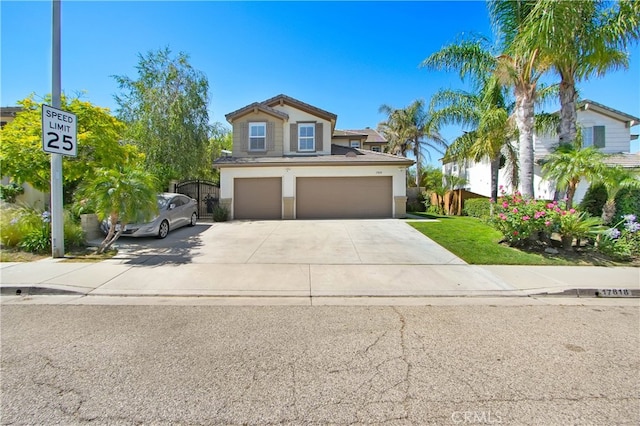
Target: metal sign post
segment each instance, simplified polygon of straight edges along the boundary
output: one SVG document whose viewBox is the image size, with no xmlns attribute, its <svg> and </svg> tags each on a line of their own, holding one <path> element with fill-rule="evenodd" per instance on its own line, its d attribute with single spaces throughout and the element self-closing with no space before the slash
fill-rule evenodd
<svg viewBox="0 0 640 426">
<path fill-rule="evenodd" d="M 62 155 L 58 153 L 51 153 L 51 186 L 50 190 L 51 200 L 51 225 L 52 247 L 52 258 L 58 258 L 64 257 L 64 229 L 63 206 L 62 165 Z M 53 10 L 52 30 L 52 107 L 59 109 L 61 106 L 61 37 L 60 0 L 52 0 L 52 12 Z M 45 131 L 43 128 L 43 142 L 44 140 Z"/>
</svg>

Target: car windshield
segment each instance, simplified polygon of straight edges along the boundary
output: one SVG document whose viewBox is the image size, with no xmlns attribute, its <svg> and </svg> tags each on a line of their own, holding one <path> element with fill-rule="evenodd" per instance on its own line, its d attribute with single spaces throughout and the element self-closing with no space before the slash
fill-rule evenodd
<svg viewBox="0 0 640 426">
<path fill-rule="evenodd" d="M 171 199 L 172 198 L 168 198 L 162 195 L 158 195 L 157 199 L 158 207 L 159 210 L 163 210 L 167 208 Z"/>
</svg>

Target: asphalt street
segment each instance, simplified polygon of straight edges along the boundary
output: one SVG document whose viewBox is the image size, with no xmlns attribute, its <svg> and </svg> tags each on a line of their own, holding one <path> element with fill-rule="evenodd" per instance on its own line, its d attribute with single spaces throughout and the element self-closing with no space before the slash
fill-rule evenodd
<svg viewBox="0 0 640 426">
<path fill-rule="evenodd" d="M 306 307 L 144 306 L 6 306 L 1 309 L 2 424 L 239 424 L 438 424 L 570 424 L 639 424 L 640 312 L 636 306 L 425 306 Z"/>
</svg>

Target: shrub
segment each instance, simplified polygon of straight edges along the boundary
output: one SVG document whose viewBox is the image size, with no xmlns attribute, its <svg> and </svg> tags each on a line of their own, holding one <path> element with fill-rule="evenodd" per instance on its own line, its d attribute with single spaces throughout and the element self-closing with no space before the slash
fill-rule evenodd
<svg viewBox="0 0 640 426">
<path fill-rule="evenodd" d="M 491 202 L 489 199 L 483 198 L 474 198 L 465 200 L 463 210 L 466 215 L 473 217 L 482 218 L 486 218 L 490 216 Z"/>
<path fill-rule="evenodd" d="M 24 193 L 24 188 L 17 184 L 12 182 L 6 185 L 0 184 L 0 199 L 10 203 L 14 203 L 17 196 Z"/>
<path fill-rule="evenodd" d="M 634 257 L 640 256 L 640 224 L 636 220 L 636 215 L 625 215 L 620 222 L 613 227 L 606 230 L 602 233 L 601 238 L 598 245 L 598 249 L 602 252 L 617 260 L 628 260 Z"/>
<path fill-rule="evenodd" d="M 584 238 L 596 233 L 596 227 L 600 225 L 600 219 L 591 217 L 586 213 L 581 213 L 574 209 L 565 210 L 564 205 L 555 201 L 551 202 L 523 198 L 519 193 L 508 196 L 503 193 L 495 205 L 495 214 L 490 223 L 503 234 L 504 240 L 513 246 L 522 245 L 527 239 L 538 239 L 541 235 L 549 239 L 552 232 L 557 232 L 561 236 L 566 248 L 570 248 L 573 238 Z"/>
<path fill-rule="evenodd" d="M 596 217 L 601 217 L 603 212 L 603 207 L 607 200 L 607 196 L 608 196 L 606 188 L 603 184 L 591 184 L 589 187 L 584 197 L 579 206 L 579 210 L 586 212 L 590 215 Z"/>
<path fill-rule="evenodd" d="M 559 209 L 557 205 L 540 200 L 535 200 L 523 198 L 519 193 L 509 196 L 503 193 L 501 197 L 497 200 L 495 207 L 495 213 L 490 223 L 499 231 L 503 234 L 504 240 L 513 246 L 518 246 L 531 237 L 536 236 L 541 232 L 549 235 L 553 229 L 555 208 Z"/>
<path fill-rule="evenodd" d="M 226 207 L 219 205 L 218 205 L 214 207 L 213 212 L 213 220 L 216 222 L 223 222 L 228 220 L 229 215 L 229 211 Z"/>
<path fill-rule="evenodd" d="M 1 208 L 0 226 L 2 226 L 1 241 L 4 246 L 9 247 L 17 247 L 22 250 L 34 253 L 45 253 L 51 249 L 51 235 L 50 212 L 22 206 L 17 208 Z M 65 247 L 81 247 L 84 243 L 84 235 L 80 224 L 73 220 L 72 216 L 69 212 L 65 211 L 64 222 L 64 231 Z"/>
<path fill-rule="evenodd" d="M 628 215 L 635 215 L 640 214 L 640 190 L 636 189 L 626 188 L 622 188 L 618 193 L 615 198 L 616 208 L 615 218 L 618 219 Z"/>
<path fill-rule="evenodd" d="M 76 217 L 75 219 L 71 211 L 64 211 L 64 240 L 65 250 L 72 248 L 79 248 L 85 246 L 85 235 L 81 224 Z"/>
</svg>

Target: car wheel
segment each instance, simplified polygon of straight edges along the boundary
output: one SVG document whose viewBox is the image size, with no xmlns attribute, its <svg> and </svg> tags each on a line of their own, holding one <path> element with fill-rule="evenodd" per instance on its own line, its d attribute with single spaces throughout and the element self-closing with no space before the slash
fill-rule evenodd
<svg viewBox="0 0 640 426">
<path fill-rule="evenodd" d="M 190 222 L 189 226 L 195 226 L 197 221 L 197 215 L 194 211 L 194 213 L 192 213 Z"/>
<path fill-rule="evenodd" d="M 163 239 L 168 235 L 169 231 L 169 223 L 165 220 L 161 222 L 158 233 L 158 238 Z"/>
</svg>

